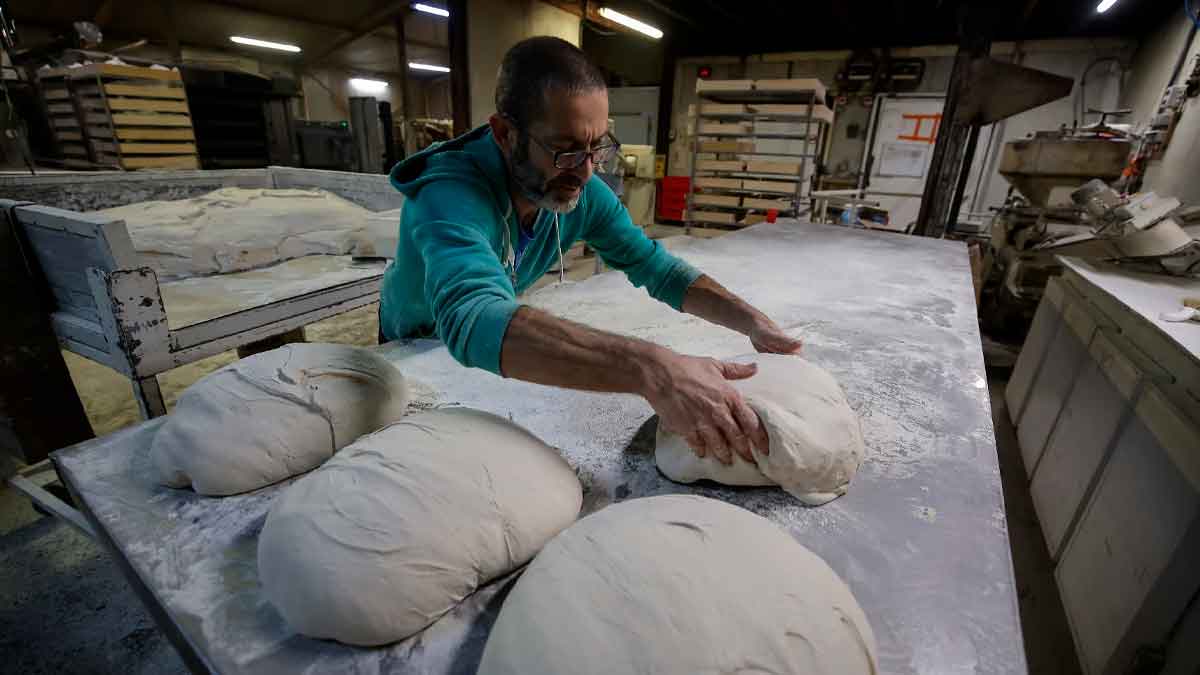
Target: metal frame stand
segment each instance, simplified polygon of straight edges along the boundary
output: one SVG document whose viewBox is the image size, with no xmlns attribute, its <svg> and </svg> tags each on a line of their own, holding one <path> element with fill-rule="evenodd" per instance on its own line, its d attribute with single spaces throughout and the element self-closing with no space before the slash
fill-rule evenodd
<svg viewBox="0 0 1200 675">
<path fill-rule="evenodd" d="M 943 112 L 914 234 L 939 238 L 952 229 L 963 197 L 980 127 L 1069 95 L 1074 83 L 1073 79 L 990 59 L 991 38 L 990 33 L 996 8 L 980 3 L 965 3 L 959 7 L 960 43 L 947 91 Z"/>
<path fill-rule="evenodd" d="M 799 216 L 802 204 L 812 192 L 810 162 L 814 173 L 828 140 L 828 121 L 813 117 L 814 106 L 825 103 L 815 90 L 773 91 L 752 88 L 742 91 L 706 90 L 697 92 L 699 100 L 695 117 L 685 218 L 685 233 L 690 235 L 693 224 L 704 222 L 696 219 L 694 214 L 698 157 L 701 151 L 701 138 L 721 138 L 754 141 L 761 139 L 803 140 L 804 144 L 802 153 L 761 152 L 756 147 L 754 152 L 734 152 L 728 154 L 795 158 L 799 160 L 799 175 L 781 174 L 771 176 L 767 174 L 750 176 L 747 170 L 736 171 L 703 170 L 705 174 L 761 181 L 770 180 L 794 180 L 795 186 L 791 198 L 791 208 L 779 210 Z M 803 122 L 804 128 L 803 135 L 759 133 L 706 133 L 701 129 L 705 119 L 716 120 Z M 733 113 L 705 113 L 702 108 L 705 102 L 733 104 L 802 104 L 807 106 L 803 115 L 757 112 Z M 706 192 L 780 196 L 784 193 L 772 193 L 741 188 L 705 188 Z M 713 205 L 716 209 L 764 210 L 756 207 Z"/>
</svg>

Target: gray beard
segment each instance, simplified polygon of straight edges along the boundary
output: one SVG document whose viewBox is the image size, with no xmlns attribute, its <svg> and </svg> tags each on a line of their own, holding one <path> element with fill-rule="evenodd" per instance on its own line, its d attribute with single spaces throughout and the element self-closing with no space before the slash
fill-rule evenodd
<svg viewBox="0 0 1200 675">
<path fill-rule="evenodd" d="M 537 208 L 561 214 L 567 214 L 574 210 L 577 206 L 582 193 L 566 201 L 555 199 L 550 191 L 544 189 L 547 183 L 545 175 L 529 160 L 527 148 L 528 139 L 521 138 L 513 152 L 509 165 L 510 172 L 518 188 L 524 197 L 530 201 Z"/>
</svg>

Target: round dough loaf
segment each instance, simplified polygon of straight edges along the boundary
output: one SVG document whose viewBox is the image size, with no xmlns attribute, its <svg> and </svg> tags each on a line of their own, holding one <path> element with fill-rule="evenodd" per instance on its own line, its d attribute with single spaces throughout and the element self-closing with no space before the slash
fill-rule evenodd
<svg viewBox="0 0 1200 675">
<path fill-rule="evenodd" d="M 294 629 L 302 634 L 357 645 L 380 645 L 403 639 L 427 627 L 487 581 L 508 573 L 530 560 L 552 537 L 577 519 L 583 493 L 576 474 L 555 450 L 519 426 L 487 412 L 457 408 L 416 413 L 350 445 L 318 470 L 291 485 L 270 511 L 258 543 L 258 568 L 265 595 Z"/>
<path fill-rule="evenodd" d="M 740 391 L 750 407 L 757 412 L 766 430 L 770 445 L 769 456 L 754 450 L 757 465 L 747 462 L 735 453 L 733 463 L 726 466 L 710 454 L 703 458 L 697 457 L 682 437 L 659 428 L 656 438 L 656 464 L 670 480 L 685 483 L 706 479 L 730 485 L 778 485 L 810 506 L 823 504 L 845 493 L 864 456 L 864 445 L 859 421 L 836 380 L 825 370 L 797 356 L 760 354 L 753 357 L 759 371 L 752 378 L 730 382 Z"/>
<path fill-rule="evenodd" d="M 479 675 L 650 673 L 665 674 L 722 673 L 875 674 L 875 641 L 868 621 L 848 588 L 830 567 L 776 525 L 748 511 L 717 500 L 694 496 L 674 495 L 628 500 L 589 515 L 553 539 L 524 573 L 506 599 L 485 647 Z"/>
<path fill-rule="evenodd" d="M 257 489 L 315 468 L 357 438 L 403 417 L 409 397 L 402 374 L 381 356 L 363 348 L 345 345 L 296 343 L 242 359 L 205 376 L 182 393 L 175 408 L 153 439 L 150 453 L 160 483 L 173 487 L 193 487 L 197 493 L 208 495 L 230 495 Z"/>
</svg>

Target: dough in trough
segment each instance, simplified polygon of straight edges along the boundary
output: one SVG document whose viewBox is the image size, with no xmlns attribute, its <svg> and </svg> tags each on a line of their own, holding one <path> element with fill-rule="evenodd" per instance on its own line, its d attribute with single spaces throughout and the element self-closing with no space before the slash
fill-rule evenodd
<svg viewBox="0 0 1200 675">
<path fill-rule="evenodd" d="M 832 569 L 788 534 L 764 518 L 722 501 L 695 496 L 674 495 L 629 500 L 589 515 L 553 539 L 526 570 L 507 597 L 486 644 L 478 673 L 485 675 L 648 673 L 690 675 L 696 673 L 775 673 L 861 675 L 876 673 L 875 641 L 869 623 L 849 589 Z"/>
<path fill-rule="evenodd" d="M 172 487 L 193 487 L 198 494 L 227 495 L 254 490 L 313 469 L 363 434 L 374 431 L 404 416 L 409 396 L 402 374 L 383 357 L 365 349 L 348 345 L 303 343 L 289 345 L 242 359 L 207 375 L 184 391 L 172 412 L 153 439 L 150 452 L 159 482 Z"/>
<path fill-rule="evenodd" d="M 557 452 L 524 429 L 496 415 L 461 407 L 416 413 L 352 444 L 316 471 L 291 485 L 272 507 L 258 542 L 258 568 L 265 595 L 298 633 L 358 645 L 380 645 L 403 639 L 427 627 L 486 582 L 508 573 L 530 560 L 550 539 L 576 519 L 583 499 L 578 477 Z"/>
<path fill-rule="evenodd" d="M 277 189 L 227 187 L 186 199 L 140 202 L 94 212 L 104 219 L 124 220 L 132 243 L 142 263 L 152 267 L 161 280 L 249 270 L 308 255 L 363 255 L 394 256 L 400 210 L 373 212 L 323 189 Z"/>
<path fill-rule="evenodd" d="M 823 504 L 845 493 L 864 456 L 864 444 L 858 419 L 837 382 L 827 371 L 797 356 L 760 354 L 753 358 L 759 370 L 752 378 L 730 382 L 758 414 L 769 436 L 770 455 L 754 450 L 757 465 L 747 462 L 735 453 L 732 465 L 723 464 L 710 454 L 703 458 L 697 457 L 682 437 L 659 428 L 656 439 L 656 464 L 670 480 L 686 483 L 707 479 L 730 485 L 778 485 L 810 506 Z"/>
</svg>

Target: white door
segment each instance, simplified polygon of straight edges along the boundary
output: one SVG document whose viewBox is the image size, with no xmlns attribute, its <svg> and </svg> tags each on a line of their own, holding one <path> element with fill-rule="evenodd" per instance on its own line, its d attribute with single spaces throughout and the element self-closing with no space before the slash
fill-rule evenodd
<svg viewBox="0 0 1200 675">
<path fill-rule="evenodd" d="M 919 214 L 921 200 L 938 131 L 940 127 L 944 98 L 883 98 L 879 103 L 875 133 L 872 142 L 871 155 L 874 159 L 870 171 L 867 199 L 880 202 L 880 207 L 889 210 L 889 229 L 903 231 L 911 229 Z M 976 177 L 981 167 L 984 153 L 977 149 L 963 202 L 964 207 L 969 204 Z M 895 193 L 909 196 L 881 196 L 873 193 Z"/>
</svg>

